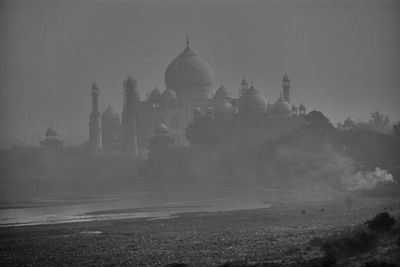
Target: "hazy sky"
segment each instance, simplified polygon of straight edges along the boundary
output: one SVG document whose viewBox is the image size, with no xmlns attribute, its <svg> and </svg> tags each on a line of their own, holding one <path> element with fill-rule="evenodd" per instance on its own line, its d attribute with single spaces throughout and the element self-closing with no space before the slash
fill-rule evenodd
<svg viewBox="0 0 400 267">
<path fill-rule="evenodd" d="M 342 121 L 348 116 L 358 119 L 367 119 L 370 112 L 378 110 L 396 120 L 400 118 L 400 1 L 184 1 L 47 1 L 1 1 L 0 6 L 0 120 L 1 136 L 25 136 L 37 133 L 42 136 L 49 125 L 53 126 L 67 143 L 82 142 L 88 139 L 88 118 L 90 111 L 90 87 L 93 81 L 97 82 L 101 92 L 101 110 L 110 102 L 116 111 L 121 111 L 123 79 L 132 74 L 138 81 L 141 98 L 156 85 L 161 89 L 165 89 L 164 72 L 167 66 L 185 48 L 185 35 L 189 33 L 192 47 L 213 69 L 215 89 L 222 83 L 236 96 L 243 76 L 253 81 L 256 88 L 264 93 L 270 103 L 279 97 L 282 75 L 287 72 L 291 80 L 291 99 L 297 104 L 303 102 L 309 110 L 320 110 L 334 122 Z"/>
</svg>

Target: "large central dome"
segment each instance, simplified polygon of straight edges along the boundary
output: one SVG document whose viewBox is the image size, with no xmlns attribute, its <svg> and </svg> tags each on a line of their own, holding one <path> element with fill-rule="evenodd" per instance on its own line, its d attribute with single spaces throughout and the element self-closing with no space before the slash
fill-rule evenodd
<svg viewBox="0 0 400 267">
<path fill-rule="evenodd" d="M 191 95 L 195 97 L 206 98 L 211 98 L 212 77 L 212 73 L 208 64 L 189 47 L 189 43 L 187 41 L 187 48 L 170 63 L 165 72 L 165 81 L 167 89 L 175 90 L 180 96 L 185 95 Z"/>
</svg>

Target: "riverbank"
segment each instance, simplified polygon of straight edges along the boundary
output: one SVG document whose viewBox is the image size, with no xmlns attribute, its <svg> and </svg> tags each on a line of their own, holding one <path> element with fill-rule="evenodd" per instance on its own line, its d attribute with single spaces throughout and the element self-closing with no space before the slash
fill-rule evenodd
<svg viewBox="0 0 400 267">
<path fill-rule="evenodd" d="M 380 211 L 387 210 L 394 214 L 399 214 L 399 199 L 389 198 L 382 199 L 362 198 L 356 200 L 355 206 L 351 209 L 346 208 L 342 200 L 272 203 L 271 208 L 261 209 L 214 212 L 183 213 L 167 219 L 154 219 L 150 218 L 83 222 L 77 223 L 0 228 L 0 266 L 76 266 L 80 265 L 111 266 L 162 266 L 173 263 L 185 263 L 191 266 L 215 266 L 234 261 L 275 263 L 281 265 L 288 265 L 301 262 L 305 263 L 322 256 L 321 251 L 309 243 L 312 239 L 348 229 L 371 218 Z"/>
</svg>

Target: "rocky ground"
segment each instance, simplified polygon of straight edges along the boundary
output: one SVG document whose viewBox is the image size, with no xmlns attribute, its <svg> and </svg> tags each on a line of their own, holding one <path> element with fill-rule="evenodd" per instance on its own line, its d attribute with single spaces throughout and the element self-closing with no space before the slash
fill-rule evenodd
<svg viewBox="0 0 400 267">
<path fill-rule="evenodd" d="M 99 221 L 76 223 L 17 227 L 0 228 L 0 266 L 163 266 L 174 263 L 185 263 L 191 266 L 217 266 L 227 262 L 268 263 L 274 265 L 313 265 L 323 254 L 318 246 L 314 246 L 310 241 L 317 237 L 323 237 L 337 232 L 346 231 L 372 217 L 378 212 L 386 210 L 395 216 L 399 216 L 400 206 L 400 198 L 381 199 L 371 198 L 358 198 L 352 210 L 346 207 L 343 200 L 339 198 L 335 200 L 318 201 L 291 201 L 272 203 L 272 208 L 223 212 L 209 212 L 181 214 L 170 219 L 138 219 Z M 347 265 L 356 265 L 374 258 L 394 260 L 399 248 L 382 246 L 378 248 L 375 252 L 360 256 Z"/>
</svg>

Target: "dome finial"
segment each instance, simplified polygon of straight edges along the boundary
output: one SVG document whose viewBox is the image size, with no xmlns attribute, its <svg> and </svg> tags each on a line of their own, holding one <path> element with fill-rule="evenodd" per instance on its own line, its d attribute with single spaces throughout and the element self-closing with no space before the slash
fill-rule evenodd
<svg viewBox="0 0 400 267">
<path fill-rule="evenodd" d="M 186 34 L 186 48 L 189 48 L 190 43 L 189 42 L 189 36 L 190 35 Z"/>
</svg>

